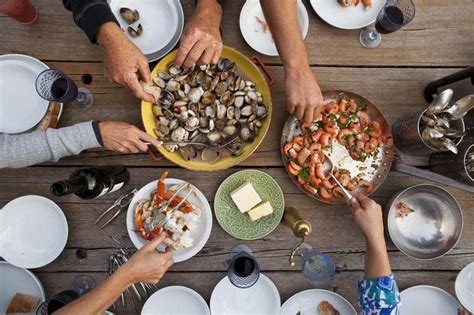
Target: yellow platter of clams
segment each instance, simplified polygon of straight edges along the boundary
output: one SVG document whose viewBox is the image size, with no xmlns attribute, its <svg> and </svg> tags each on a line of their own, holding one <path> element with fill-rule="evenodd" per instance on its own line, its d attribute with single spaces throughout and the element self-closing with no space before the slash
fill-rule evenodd
<svg viewBox="0 0 474 315">
<path fill-rule="evenodd" d="M 232 140 L 229 146 L 216 150 L 200 146 L 182 145 L 162 145 L 158 151 L 167 159 L 184 168 L 199 171 L 216 171 L 226 169 L 239 164 L 245 160 L 258 148 L 268 131 L 272 115 L 272 105 L 270 89 L 266 79 L 254 62 L 237 50 L 224 46 L 220 62 L 214 69 L 195 66 L 196 71 L 187 69 L 176 69 L 173 65 L 176 55 L 176 51 L 171 52 L 156 65 L 151 74 L 153 90 L 144 90 L 155 95 L 156 104 L 144 101 L 141 102 L 142 119 L 146 132 L 159 140 L 188 141 L 203 142 L 212 147 L 219 146 Z M 229 61 L 236 66 L 227 70 Z M 162 73 L 172 73 L 171 79 Z M 216 85 L 214 81 L 209 83 L 213 79 L 220 82 Z M 188 75 L 189 79 L 182 79 L 184 75 Z M 190 80 L 192 87 L 188 85 L 186 80 Z M 164 76 L 164 82 L 158 75 Z M 205 72 L 206 75 L 194 72 Z M 223 117 L 224 103 L 226 107 Z M 198 88 L 200 93 L 195 92 Z"/>
</svg>

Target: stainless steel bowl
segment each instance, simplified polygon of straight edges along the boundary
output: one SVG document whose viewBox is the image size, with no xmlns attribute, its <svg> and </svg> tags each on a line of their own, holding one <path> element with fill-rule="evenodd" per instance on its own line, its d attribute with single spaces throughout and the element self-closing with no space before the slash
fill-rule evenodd
<svg viewBox="0 0 474 315">
<path fill-rule="evenodd" d="M 460 238 L 463 226 L 463 217 L 461 209 L 453 196 L 445 190 L 435 185 L 421 184 L 409 187 L 393 196 L 385 207 L 386 220 L 389 234 L 393 242 L 398 249 L 405 254 L 413 258 L 425 260 L 438 258 L 449 252 L 456 244 Z M 403 217 L 397 217 L 398 207 L 400 202 L 404 203 L 414 211 Z"/>
</svg>

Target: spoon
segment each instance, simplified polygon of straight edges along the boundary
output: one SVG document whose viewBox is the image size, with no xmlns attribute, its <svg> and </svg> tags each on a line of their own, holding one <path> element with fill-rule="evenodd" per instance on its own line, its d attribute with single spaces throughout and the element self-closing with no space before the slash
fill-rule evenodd
<svg viewBox="0 0 474 315">
<path fill-rule="evenodd" d="M 341 189 L 343 193 L 345 198 L 349 200 L 353 197 L 351 193 L 340 183 L 334 175 L 333 172 L 334 166 L 331 160 L 327 155 L 327 154 L 323 152 L 326 158 L 324 164 L 326 169 L 327 166 L 328 170 L 327 171 L 332 178 L 333 178 L 336 183 Z"/>
<path fill-rule="evenodd" d="M 461 138 L 461 137 L 465 136 L 465 133 L 459 130 L 455 129 L 447 128 L 435 127 L 435 130 L 437 130 L 441 132 L 447 137 Z"/>
<path fill-rule="evenodd" d="M 455 154 L 459 153 L 458 152 L 458 149 L 455 143 L 451 139 L 445 138 L 439 138 L 441 139 L 436 139 L 442 144 L 443 148 L 448 150 Z"/>
<path fill-rule="evenodd" d="M 474 95 L 467 95 L 459 100 L 449 108 L 443 110 L 443 113 L 447 113 L 451 115 L 451 120 L 456 120 L 462 118 L 466 115 L 468 111 L 474 108 Z"/>
<path fill-rule="evenodd" d="M 441 92 L 436 99 L 433 100 L 428 108 L 427 107 L 426 113 L 431 114 L 439 113 L 440 112 L 448 105 L 452 98 L 453 94 L 453 90 L 452 89 L 448 89 Z"/>
<path fill-rule="evenodd" d="M 429 134 L 430 138 L 440 138 L 444 136 L 445 134 L 438 129 L 428 127 L 426 128 L 425 128 L 423 132 L 425 132 Z"/>
</svg>

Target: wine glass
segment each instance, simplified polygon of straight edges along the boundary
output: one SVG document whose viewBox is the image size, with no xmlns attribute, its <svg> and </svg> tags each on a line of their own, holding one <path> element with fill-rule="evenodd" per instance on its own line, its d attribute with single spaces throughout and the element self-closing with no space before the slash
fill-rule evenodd
<svg viewBox="0 0 474 315">
<path fill-rule="evenodd" d="M 94 288 L 95 288 L 96 284 L 95 280 L 91 277 L 87 275 L 79 275 L 74 279 L 73 284 L 73 289 L 81 296 L 85 294 Z"/>
<path fill-rule="evenodd" d="M 85 110 L 89 108 L 93 105 L 93 96 L 89 89 L 81 87 L 79 89 L 72 79 L 62 72 L 54 69 L 47 69 L 39 74 L 36 80 L 36 89 L 38 94 L 45 100 L 63 103 L 71 103 L 76 109 Z"/>
<path fill-rule="evenodd" d="M 382 34 L 388 34 L 398 30 L 412 21 L 415 15 L 415 6 L 412 0 L 387 0 L 386 4 L 379 12 L 374 25 L 362 29 L 359 34 L 359 39 L 362 46 L 366 48 L 377 48 L 381 42 Z"/>
<path fill-rule="evenodd" d="M 295 255 L 295 260 L 300 262 L 301 269 L 304 276 L 305 280 L 311 284 L 316 287 L 322 287 L 327 285 L 331 282 L 334 277 L 336 268 L 335 264 L 330 257 L 323 253 L 319 252 L 315 250 L 307 243 L 303 243 L 297 251 Z"/>
<path fill-rule="evenodd" d="M 228 277 L 231 283 L 235 286 L 239 288 L 248 288 L 254 285 L 258 281 L 260 273 L 260 269 L 258 263 L 255 258 L 252 251 L 248 246 L 242 245 L 238 245 L 232 249 L 229 262 L 228 260 L 227 263 L 228 267 L 227 271 Z"/>
<path fill-rule="evenodd" d="M 55 295 L 43 302 L 39 305 L 36 311 L 36 315 L 47 315 L 52 314 L 59 309 L 64 306 L 72 302 L 80 297 L 79 293 L 73 290 L 65 290 Z"/>
</svg>

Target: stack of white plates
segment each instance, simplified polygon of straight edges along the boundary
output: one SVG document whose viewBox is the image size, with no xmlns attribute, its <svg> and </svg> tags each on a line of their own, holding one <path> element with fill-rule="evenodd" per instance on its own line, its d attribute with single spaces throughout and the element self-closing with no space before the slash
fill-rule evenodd
<svg viewBox="0 0 474 315">
<path fill-rule="evenodd" d="M 456 295 L 461 303 L 469 312 L 474 313 L 474 262 L 469 264 L 465 267 L 462 270 L 458 275 L 456 279 L 455 285 L 455 289 Z"/>
<path fill-rule="evenodd" d="M 147 58 L 151 62 L 161 58 L 171 51 L 180 39 L 184 24 L 184 14 L 179 0 L 142 0 L 138 1 L 128 0 L 109 0 L 109 4 L 113 13 L 119 22 L 121 27 L 126 35 L 142 52 Z M 139 11 L 139 20 L 135 23 L 140 23 L 143 28 L 143 33 L 137 37 L 132 37 L 127 31 L 128 25 L 120 15 L 120 8 L 127 8 Z"/>
<path fill-rule="evenodd" d="M 43 118 L 47 111 L 49 105 L 48 101 L 41 98 L 38 94 L 36 90 L 35 84 L 37 76 L 44 70 L 49 68 L 44 63 L 34 58 L 24 55 L 14 54 L 0 55 L 0 133 L 20 133 L 29 130 L 38 124 Z"/>
</svg>

